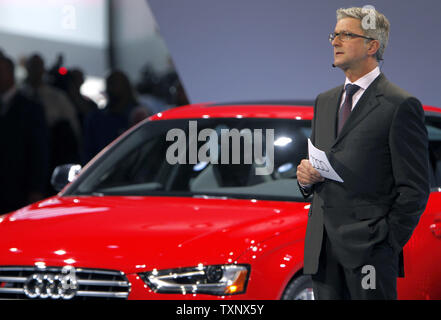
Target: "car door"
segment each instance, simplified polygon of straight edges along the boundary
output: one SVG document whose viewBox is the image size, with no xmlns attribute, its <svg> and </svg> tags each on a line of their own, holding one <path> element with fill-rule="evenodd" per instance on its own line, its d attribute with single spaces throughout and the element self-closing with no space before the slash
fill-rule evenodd
<svg viewBox="0 0 441 320">
<path fill-rule="evenodd" d="M 424 212 L 411 238 L 404 248 L 405 278 L 398 279 L 398 299 L 441 299 L 441 254 L 441 143 L 441 113 L 430 112 L 426 114 L 426 123 L 429 139 L 429 147 L 431 191 L 428 203 Z"/>
</svg>

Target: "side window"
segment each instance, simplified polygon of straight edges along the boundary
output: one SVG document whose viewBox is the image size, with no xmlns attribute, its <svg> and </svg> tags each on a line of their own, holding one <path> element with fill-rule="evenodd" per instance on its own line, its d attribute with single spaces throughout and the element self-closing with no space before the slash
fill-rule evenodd
<svg viewBox="0 0 441 320">
<path fill-rule="evenodd" d="M 429 152 L 430 168 L 431 178 L 430 176 L 431 187 L 441 187 L 441 117 L 433 116 L 426 116 L 426 125 L 428 133 L 429 143 Z"/>
</svg>

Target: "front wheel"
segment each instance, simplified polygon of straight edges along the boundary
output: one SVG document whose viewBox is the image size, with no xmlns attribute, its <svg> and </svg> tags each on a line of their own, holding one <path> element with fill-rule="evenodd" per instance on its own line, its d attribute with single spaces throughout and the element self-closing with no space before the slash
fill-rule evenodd
<svg viewBox="0 0 441 320">
<path fill-rule="evenodd" d="M 299 276 L 289 283 L 282 297 L 282 300 L 314 300 L 314 296 L 312 283 L 311 276 L 306 275 Z"/>
</svg>

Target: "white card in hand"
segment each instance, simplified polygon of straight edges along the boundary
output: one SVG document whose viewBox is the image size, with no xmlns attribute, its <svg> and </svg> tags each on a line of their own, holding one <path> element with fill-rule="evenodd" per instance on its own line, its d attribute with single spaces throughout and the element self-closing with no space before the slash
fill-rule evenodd
<svg viewBox="0 0 441 320">
<path fill-rule="evenodd" d="M 326 155 L 325 152 L 315 147 L 308 138 L 308 145 L 309 161 L 314 168 L 320 173 L 322 177 L 340 182 L 344 182 L 341 178 L 335 171 L 330 164 Z"/>
</svg>

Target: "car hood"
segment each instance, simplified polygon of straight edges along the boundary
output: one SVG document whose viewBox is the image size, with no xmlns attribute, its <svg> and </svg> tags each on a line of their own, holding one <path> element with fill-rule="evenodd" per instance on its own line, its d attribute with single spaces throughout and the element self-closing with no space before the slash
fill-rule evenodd
<svg viewBox="0 0 441 320">
<path fill-rule="evenodd" d="M 136 271 L 190 266 L 201 263 L 206 264 L 230 263 L 253 245 L 271 237 L 279 235 L 305 219 L 309 205 L 305 203 L 247 200 L 232 200 L 173 197 L 54 197 L 19 210 L 0 219 L 0 265 L 32 265 L 36 263 L 42 263 L 48 266 L 72 265 L 77 267 L 115 269 L 128 273 Z"/>
</svg>

